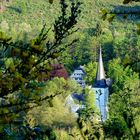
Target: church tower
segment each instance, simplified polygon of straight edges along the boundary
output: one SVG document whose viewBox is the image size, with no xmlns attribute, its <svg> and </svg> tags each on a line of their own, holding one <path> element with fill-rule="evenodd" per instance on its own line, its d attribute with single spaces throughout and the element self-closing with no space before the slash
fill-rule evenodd
<svg viewBox="0 0 140 140">
<path fill-rule="evenodd" d="M 96 97 L 96 105 L 99 109 L 101 117 L 101 120 L 104 121 L 107 119 L 107 108 L 108 98 L 109 92 L 108 87 L 106 83 L 104 68 L 103 64 L 102 55 L 102 51 L 100 46 L 99 58 L 98 61 L 98 65 L 96 74 L 96 78 L 95 82 L 93 86 L 93 90 L 95 91 Z"/>
</svg>

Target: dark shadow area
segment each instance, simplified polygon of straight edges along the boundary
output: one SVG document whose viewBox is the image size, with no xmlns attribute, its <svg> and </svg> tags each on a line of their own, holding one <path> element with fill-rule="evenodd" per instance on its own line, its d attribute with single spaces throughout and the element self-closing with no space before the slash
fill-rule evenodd
<svg viewBox="0 0 140 140">
<path fill-rule="evenodd" d="M 125 6 L 119 5 L 121 6 L 115 6 L 113 5 L 114 8 L 111 10 L 111 13 L 113 13 L 117 14 L 117 19 L 121 21 L 122 21 L 123 18 L 123 22 L 125 18 L 126 19 L 129 21 L 135 21 L 133 20 L 138 21 L 140 21 L 140 6 Z"/>
<path fill-rule="evenodd" d="M 70 123 L 66 122 L 66 123 L 63 121 L 60 122 L 56 121 L 55 122 L 54 121 L 52 125 L 53 127 L 52 128 L 60 129 L 69 130 L 71 128 L 75 127 L 76 123 L 75 121 L 75 123 L 69 122 Z"/>
<path fill-rule="evenodd" d="M 22 9 L 18 7 L 10 6 L 8 6 L 6 7 L 20 14 L 22 13 Z"/>
<path fill-rule="evenodd" d="M 72 97 L 80 102 L 84 102 L 84 94 L 80 94 L 74 93 L 73 92 Z"/>
<path fill-rule="evenodd" d="M 107 62 L 113 59 L 116 55 L 114 51 L 114 47 L 112 42 L 107 42 L 103 44 L 102 47 L 103 58 L 104 62 Z"/>
</svg>

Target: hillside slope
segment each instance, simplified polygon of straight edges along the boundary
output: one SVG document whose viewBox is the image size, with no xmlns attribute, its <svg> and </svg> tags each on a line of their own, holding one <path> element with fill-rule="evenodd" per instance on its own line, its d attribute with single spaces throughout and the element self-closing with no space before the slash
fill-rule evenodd
<svg viewBox="0 0 140 140">
<path fill-rule="evenodd" d="M 60 12 L 60 7 L 58 1 L 54 0 L 54 2 L 51 6 L 51 4 L 49 4 L 48 0 L 26 0 L 22 1 L 16 0 L 12 0 L 8 2 L 1 2 L 1 7 L 3 7 L 3 10 L 1 10 L 0 15 L 0 23 L 1 21 L 0 28 L 2 30 L 9 31 L 9 29 L 13 32 L 20 32 L 22 31 L 33 32 L 37 29 L 40 30 L 43 24 L 46 23 L 50 27 L 54 20 Z M 111 1 L 113 0 L 106 0 L 104 3 L 104 0 L 95 0 L 97 1 L 89 0 L 81 0 L 82 4 L 83 3 L 81 7 L 82 13 L 80 17 L 78 26 L 81 28 L 87 28 L 95 26 L 96 21 L 98 21 L 101 15 L 100 13 L 100 9 L 104 9 L 105 8 L 110 9 L 115 5 L 121 4 L 121 0 L 117 0 Z"/>
</svg>

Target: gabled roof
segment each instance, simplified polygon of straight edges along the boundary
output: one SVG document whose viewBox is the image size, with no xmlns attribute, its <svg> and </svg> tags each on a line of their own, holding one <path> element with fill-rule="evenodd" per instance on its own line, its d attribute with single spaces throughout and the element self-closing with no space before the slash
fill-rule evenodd
<svg viewBox="0 0 140 140">
<path fill-rule="evenodd" d="M 80 65 L 79 67 L 74 70 L 81 70 L 85 75 L 85 72 L 83 66 Z"/>
</svg>

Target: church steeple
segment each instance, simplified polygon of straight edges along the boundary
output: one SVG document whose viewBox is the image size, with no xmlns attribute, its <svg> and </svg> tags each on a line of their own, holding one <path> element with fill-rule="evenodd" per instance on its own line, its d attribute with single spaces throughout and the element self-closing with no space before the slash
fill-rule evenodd
<svg viewBox="0 0 140 140">
<path fill-rule="evenodd" d="M 102 53 L 101 46 L 100 49 L 98 62 L 98 65 L 96 75 L 95 84 L 94 82 L 94 87 L 97 87 L 102 88 L 107 87 L 107 86 L 105 78 L 104 66 L 103 65 Z"/>
</svg>

